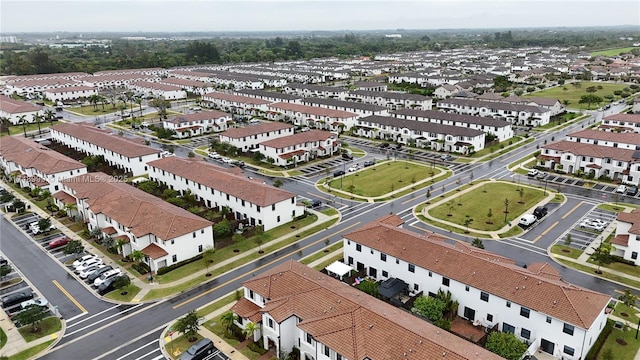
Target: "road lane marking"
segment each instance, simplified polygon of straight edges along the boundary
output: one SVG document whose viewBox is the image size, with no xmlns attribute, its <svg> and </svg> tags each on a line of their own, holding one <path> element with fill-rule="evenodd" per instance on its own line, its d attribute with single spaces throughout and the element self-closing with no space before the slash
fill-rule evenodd
<svg viewBox="0 0 640 360">
<path fill-rule="evenodd" d="M 121 360 L 127 357 L 132 354 L 137 352 L 151 345 L 159 343 L 157 339 L 154 340 L 146 344 L 142 345 L 138 347 L 134 350 L 114 360 Z M 149 354 L 159 350 L 161 349 L 157 348 L 155 349 L 149 353 L 143 355 L 143 357 L 144 357 Z"/>
<path fill-rule="evenodd" d="M 301 248 L 279 257 L 270 262 L 258 267 L 253 270 L 240 275 L 221 284 L 215 287 L 201 293 L 176 305 L 171 308 L 174 310 L 187 304 L 223 287 L 253 273 L 259 272 L 261 270 L 279 261 L 296 253 L 319 243 L 324 241 L 326 239 L 344 232 L 349 229 L 354 227 L 360 224 L 362 222 L 357 222 L 343 229 L 326 236 L 320 239 Z"/>
<path fill-rule="evenodd" d="M 580 206 L 583 204 L 583 201 L 582 201 L 576 205 L 563 216 L 562 215 L 562 219 L 565 219 L 567 217 Z"/>
<path fill-rule="evenodd" d="M 79 308 L 81 312 L 86 313 L 87 313 L 87 311 L 72 295 L 57 282 L 57 280 L 52 280 L 53 284 L 66 296 L 70 299 L 70 301 L 74 304 Z"/>
<path fill-rule="evenodd" d="M 73 324 L 67 325 L 67 329 L 74 327 L 83 322 L 87 321 L 113 309 L 120 307 L 120 305 L 116 305 L 114 306 L 106 309 L 100 312 L 94 314 Z M 80 316 L 77 316 L 73 318 L 68 320 L 67 319 L 67 323 L 76 318 Z M 80 314 L 83 315 L 87 315 L 85 314 Z"/>
<path fill-rule="evenodd" d="M 533 240 L 533 243 L 537 242 L 538 240 L 544 236 L 552 229 L 557 225 L 558 225 L 559 221 L 556 221 Z"/>
<path fill-rule="evenodd" d="M 114 317 L 120 316 L 125 313 L 132 310 L 144 305 L 145 304 L 139 304 L 123 311 L 109 316 L 101 319 L 92 323 L 91 324 L 81 328 L 69 333 L 65 333 L 62 337 L 66 337 L 74 334 L 86 329 L 94 326 L 110 319 Z"/>
</svg>

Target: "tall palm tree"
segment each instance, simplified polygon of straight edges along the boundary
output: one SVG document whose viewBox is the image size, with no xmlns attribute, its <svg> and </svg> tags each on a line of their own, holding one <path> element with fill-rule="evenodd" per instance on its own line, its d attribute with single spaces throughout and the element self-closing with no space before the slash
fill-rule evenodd
<svg viewBox="0 0 640 360">
<path fill-rule="evenodd" d="M 0 134 L 4 128 L 5 130 L 6 128 L 7 135 L 10 136 L 10 127 L 11 123 L 9 117 L 0 117 Z"/>
<path fill-rule="evenodd" d="M 245 326 L 243 332 L 247 338 L 252 337 L 253 337 L 254 334 L 260 328 L 259 325 L 252 322 L 248 322 Z M 253 342 L 253 338 L 251 339 Z"/>
<path fill-rule="evenodd" d="M 93 105 L 94 111 L 95 112 L 97 112 L 97 106 L 100 100 L 98 95 L 96 94 L 94 94 L 89 97 L 89 102 Z"/>
<path fill-rule="evenodd" d="M 45 111 L 45 119 L 50 122 L 50 126 L 53 126 L 53 120 L 55 119 L 55 115 L 53 111 L 49 109 L 48 109 L 46 110 Z"/>
<path fill-rule="evenodd" d="M 18 118 L 18 123 L 22 125 L 23 127 L 24 136 L 25 138 L 27 137 L 26 130 L 26 125 L 28 122 L 26 118 L 26 115 L 20 115 Z"/>
<path fill-rule="evenodd" d="M 135 93 L 131 91 L 127 91 L 122 94 L 128 103 L 129 101 L 131 105 L 130 111 L 133 113 L 133 106 L 135 95 Z"/>
<path fill-rule="evenodd" d="M 40 124 L 43 119 L 43 116 L 37 113 L 32 116 L 32 117 L 35 123 L 37 124 L 38 128 L 38 133 L 40 136 L 41 132 L 41 128 Z"/>
<path fill-rule="evenodd" d="M 228 311 L 222 315 L 220 319 L 221 323 L 229 333 L 231 326 L 238 318 L 236 314 L 230 311 Z"/>
<path fill-rule="evenodd" d="M 142 116 L 142 104 L 143 100 L 142 96 L 136 96 L 135 99 L 135 101 L 139 107 L 139 116 Z"/>
</svg>

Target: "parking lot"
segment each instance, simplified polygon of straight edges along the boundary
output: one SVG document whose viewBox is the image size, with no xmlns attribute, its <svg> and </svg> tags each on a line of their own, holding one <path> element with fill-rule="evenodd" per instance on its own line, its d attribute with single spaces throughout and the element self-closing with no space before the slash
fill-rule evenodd
<svg viewBox="0 0 640 360">
<path fill-rule="evenodd" d="M 547 176 L 542 180 L 536 180 L 542 187 L 545 184 L 550 187 L 556 185 L 569 185 L 583 187 L 587 181 L 580 179 L 573 178 L 552 173 L 547 173 Z M 614 202 L 617 195 L 617 201 L 624 202 L 625 197 L 640 199 L 640 191 L 633 196 L 624 194 L 616 193 L 617 185 L 609 184 L 597 183 L 591 187 L 592 189 L 604 192 L 610 194 L 604 194 L 602 200 L 605 201 Z"/>
<path fill-rule="evenodd" d="M 27 295 L 23 301 L 7 306 L 3 304 L 3 309 L 16 326 L 17 328 L 25 324 L 19 324 L 15 315 L 24 309 L 21 303 L 28 300 L 42 301 L 47 304 L 43 308 L 46 313 L 45 317 L 53 316 L 53 310 L 45 299 L 38 294 L 24 279 L 24 278 L 12 264 L 8 264 L 12 267 L 12 272 L 5 276 L 4 281 L 9 283 L 14 282 L 18 279 L 22 279 L 22 280 L 4 288 L 0 289 L 0 298 L 5 299 L 5 297 L 23 293 Z"/>
<path fill-rule="evenodd" d="M 569 246 L 576 248 L 583 251 L 589 247 L 592 242 L 598 239 L 601 235 L 599 232 L 580 228 L 580 223 L 586 219 L 595 219 L 605 221 L 609 227 L 614 220 L 615 220 L 617 215 L 616 213 L 596 208 L 585 215 L 580 221 L 576 222 L 571 230 L 567 234 L 571 236 L 571 241 Z M 559 244 L 563 244 L 566 238 L 566 234 L 564 238 L 559 240 Z"/>
</svg>

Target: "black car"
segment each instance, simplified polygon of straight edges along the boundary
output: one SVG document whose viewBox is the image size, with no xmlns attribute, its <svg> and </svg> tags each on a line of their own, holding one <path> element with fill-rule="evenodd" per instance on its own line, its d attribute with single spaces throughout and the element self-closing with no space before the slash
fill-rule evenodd
<svg viewBox="0 0 640 360">
<path fill-rule="evenodd" d="M 115 289 L 114 285 L 117 278 L 118 280 L 119 276 L 114 276 L 104 281 L 103 283 L 98 286 L 97 293 L 102 296 L 114 290 L 116 290 Z"/>
<path fill-rule="evenodd" d="M 547 208 L 543 206 L 539 206 L 534 210 L 533 215 L 538 219 L 540 219 L 548 214 L 548 209 Z"/>
<path fill-rule="evenodd" d="M 387 148 L 391 145 L 388 143 L 382 143 L 378 146 L 381 148 Z"/>
<path fill-rule="evenodd" d="M 349 160 L 353 160 L 353 155 L 352 155 L 348 153 L 343 153 L 342 156 L 343 159 Z"/>
<path fill-rule="evenodd" d="M 193 345 L 185 352 L 180 356 L 179 360 L 202 360 L 210 354 L 216 349 L 211 339 L 205 338 Z"/>
<path fill-rule="evenodd" d="M 627 186 L 626 195 L 631 196 L 635 196 L 638 191 L 638 187 L 633 185 L 628 187 Z"/>
<path fill-rule="evenodd" d="M 363 166 L 366 167 L 375 165 L 375 160 L 368 160 L 363 163 Z"/>
<path fill-rule="evenodd" d="M 317 199 L 311 201 L 309 207 L 313 208 L 317 207 L 321 205 L 321 201 Z"/>
<path fill-rule="evenodd" d="M 2 307 L 5 308 L 15 305 L 19 304 L 27 300 L 33 299 L 34 296 L 32 292 L 28 291 L 24 291 L 22 292 L 14 293 L 6 296 L 2 298 L 1 303 L 2 301 Z"/>
<path fill-rule="evenodd" d="M 231 162 L 231 164 L 239 167 L 244 167 L 245 165 L 244 161 L 236 160 L 235 160 Z"/>
<path fill-rule="evenodd" d="M 106 267 L 99 268 L 93 272 L 87 277 L 87 281 L 91 284 L 105 272 L 110 271 L 108 270 L 113 270 L 112 266 L 104 266 Z"/>
<path fill-rule="evenodd" d="M 336 177 L 341 176 L 345 174 L 345 171 L 341 170 L 337 170 L 339 171 L 334 172 L 333 176 Z"/>
<path fill-rule="evenodd" d="M 398 143 L 397 144 L 396 143 L 394 147 L 397 151 L 398 150 L 402 148 L 402 144 Z"/>
</svg>

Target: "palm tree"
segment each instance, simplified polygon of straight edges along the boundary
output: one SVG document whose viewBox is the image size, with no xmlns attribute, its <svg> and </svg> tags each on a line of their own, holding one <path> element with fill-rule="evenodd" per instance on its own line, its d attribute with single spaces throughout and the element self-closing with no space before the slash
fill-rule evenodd
<svg viewBox="0 0 640 360">
<path fill-rule="evenodd" d="M 105 104 L 106 98 L 104 96 L 98 95 L 96 96 L 98 96 L 98 100 L 100 103 L 102 107 L 103 113 L 105 110 Z"/>
<path fill-rule="evenodd" d="M 28 122 L 26 118 L 26 115 L 20 115 L 18 118 L 18 123 L 22 125 L 23 127 L 24 136 L 25 138 L 27 137 L 26 130 L 26 125 Z"/>
<path fill-rule="evenodd" d="M 247 338 L 252 337 L 253 337 L 254 333 L 259 330 L 260 326 L 259 325 L 252 322 L 248 322 L 245 326 L 243 332 L 244 334 Z"/>
<path fill-rule="evenodd" d="M 143 259 L 144 259 L 146 255 L 141 251 L 139 250 L 135 250 L 129 255 L 131 259 L 131 260 L 135 262 L 139 262 Z"/>
<path fill-rule="evenodd" d="M 238 318 L 236 314 L 230 311 L 223 314 L 220 319 L 221 323 L 225 328 L 228 333 L 231 327 Z"/>
<path fill-rule="evenodd" d="M 10 136 L 10 127 L 11 123 L 9 117 L 0 117 L 0 134 L 4 128 L 5 130 L 6 128 L 7 135 Z"/>
<path fill-rule="evenodd" d="M 142 106 L 143 98 L 140 96 L 136 96 L 135 99 L 135 101 L 139 107 L 139 116 L 142 116 Z"/>
<path fill-rule="evenodd" d="M 55 119 L 55 115 L 53 111 L 49 109 L 48 109 L 46 110 L 45 111 L 45 119 L 50 122 L 50 126 L 53 126 L 53 120 Z"/>
<path fill-rule="evenodd" d="M 93 105 L 94 111 L 95 112 L 97 112 L 97 107 L 99 100 L 99 96 L 96 94 L 94 94 L 89 97 L 89 102 Z"/>
<path fill-rule="evenodd" d="M 43 121 L 43 116 L 37 113 L 32 116 L 32 117 L 35 123 L 37 124 L 38 128 L 38 133 L 40 136 L 41 132 L 41 128 L 40 124 L 42 119 Z"/>
</svg>

